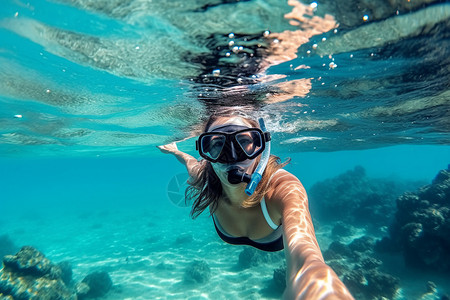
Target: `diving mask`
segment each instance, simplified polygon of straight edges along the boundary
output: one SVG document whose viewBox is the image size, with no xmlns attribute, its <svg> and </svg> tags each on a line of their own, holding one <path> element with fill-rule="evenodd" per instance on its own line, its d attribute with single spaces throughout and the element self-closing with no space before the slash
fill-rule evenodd
<svg viewBox="0 0 450 300">
<path fill-rule="evenodd" d="M 270 140 L 270 132 L 264 132 L 258 128 L 253 128 L 237 125 L 227 125 L 214 129 L 214 131 L 202 133 L 196 143 L 196 147 L 202 157 L 211 162 L 215 163 L 230 164 L 247 160 L 251 160 L 255 158 L 264 151 L 266 142 Z"/>
</svg>

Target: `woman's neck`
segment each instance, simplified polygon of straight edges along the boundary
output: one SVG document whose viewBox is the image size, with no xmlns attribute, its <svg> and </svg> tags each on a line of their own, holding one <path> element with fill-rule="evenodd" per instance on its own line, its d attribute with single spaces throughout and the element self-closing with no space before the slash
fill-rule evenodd
<svg viewBox="0 0 450 300">
<path fill-rule="evenodd" d="M 249 197 L 245 192 L 245 185 L 243 184 L 227 185 L 229 184 L 222 184 L 222 187 L 224 194 L 230 202 L 230 205 L 236 208 L 241 208 L 243 202 Z"/>
</svg>

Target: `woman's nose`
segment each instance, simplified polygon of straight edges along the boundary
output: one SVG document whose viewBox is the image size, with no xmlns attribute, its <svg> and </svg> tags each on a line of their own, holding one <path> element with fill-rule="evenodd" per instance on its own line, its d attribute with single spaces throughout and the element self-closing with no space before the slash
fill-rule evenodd
<svg viewBox="0 0 450 300">
<path fill-rule="evenodd" d="M 233 160 L 237 160 L 237 155 L 235 149 L 234 143 L 232 141 L 230 149 L 232 150 L 230 151 L 231 157 Z"/>
</svg>

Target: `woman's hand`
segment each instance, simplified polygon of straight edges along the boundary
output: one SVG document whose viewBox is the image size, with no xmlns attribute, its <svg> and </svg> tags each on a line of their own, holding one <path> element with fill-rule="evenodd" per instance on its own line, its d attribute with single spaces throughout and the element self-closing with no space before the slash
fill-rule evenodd
<svg viewBox="0 0 450 300">
<path fill-rule="evenodd" d="M 169 144 L 158 146 L 157 147 L 162 153 L 171 154 L 173 154 L 177 159 L 179 161 L 186 166 L 188 173 L 193 179 L 196 175 L 197 177 L 198 170 L 200 165 L 196 159 L 192 156 L 179 150 L 175 142 Z"/>
<path fill-rule="evenodd" d="M 174 154 L 178 152 L 179 151 L 175 142 L 172 143 L 160 146 L 157 146 L 158 150 L 159 148 L 162 153 L 166 153 Z"/>
</svg>

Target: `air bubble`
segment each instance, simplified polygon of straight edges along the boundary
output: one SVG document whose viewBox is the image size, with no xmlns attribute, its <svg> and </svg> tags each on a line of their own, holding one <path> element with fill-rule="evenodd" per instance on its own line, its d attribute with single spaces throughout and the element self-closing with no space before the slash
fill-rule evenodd
<svg viewBox="0 0 450 300">
<path fill-rule="evenodd" d="M 310 5 L 310 7 L 314 9 L 317 8 L 318 5 L 317 2 L 312 2 Z"/>
<path fill-rule="evenodd" d="M 313 44 L 312 47 L 314 50 L 317 49 L 318 45 L 317 44 Z"/>
<path fill-rule="evenodd" d="M 235 43 L 232 39 L 228 44 L 229 47 L 232 47 Z"/>
<path fill-rule="evenodd" d="M 231 56 L 231 54 L 232 53 L 228 52 L 224 55 L 227 57 Z"/>
<path fill-rule="evenodd" d="M 16 114 L 15 116 L 14 114 L 14 118 L 20 118 L 24 117 L 20 114 Z"/>
<path fill-rule="evenodd" d="M 326 37 L 323 37 L 322 40 L 322 42 L 325 42 L 327 40 Z"/>
<path fill-rule="evenodd" d="M 365 22 L 369 20 L 369 16 L 368 15 L 364 15 L 363 18 L 364 23 Z"/>
<path fill-rule="evenodd" d="M 263 35 L 264 37 L 268 37 L 270 35 L 270 31 L 269 30 L 265 30 L 267 31 L 264 31 Z"/>
<path fill-rule="evenodd" d="M 234 33 L 229 33 L 228 38 L 233 39 L 235 37 Z"/>
<path fill-rule="evenodd" d="M 331 69 L 335 69 L 337 66 L 338 65 L 333 62 L 332 61 L 329 65 L 330 70 Z"/>
<path fill-rule="evenodd" d="M 220 76 L 220 69 L 216 69 L 212 71 L 213 76 L 217 77 Z"/>
</svg>

